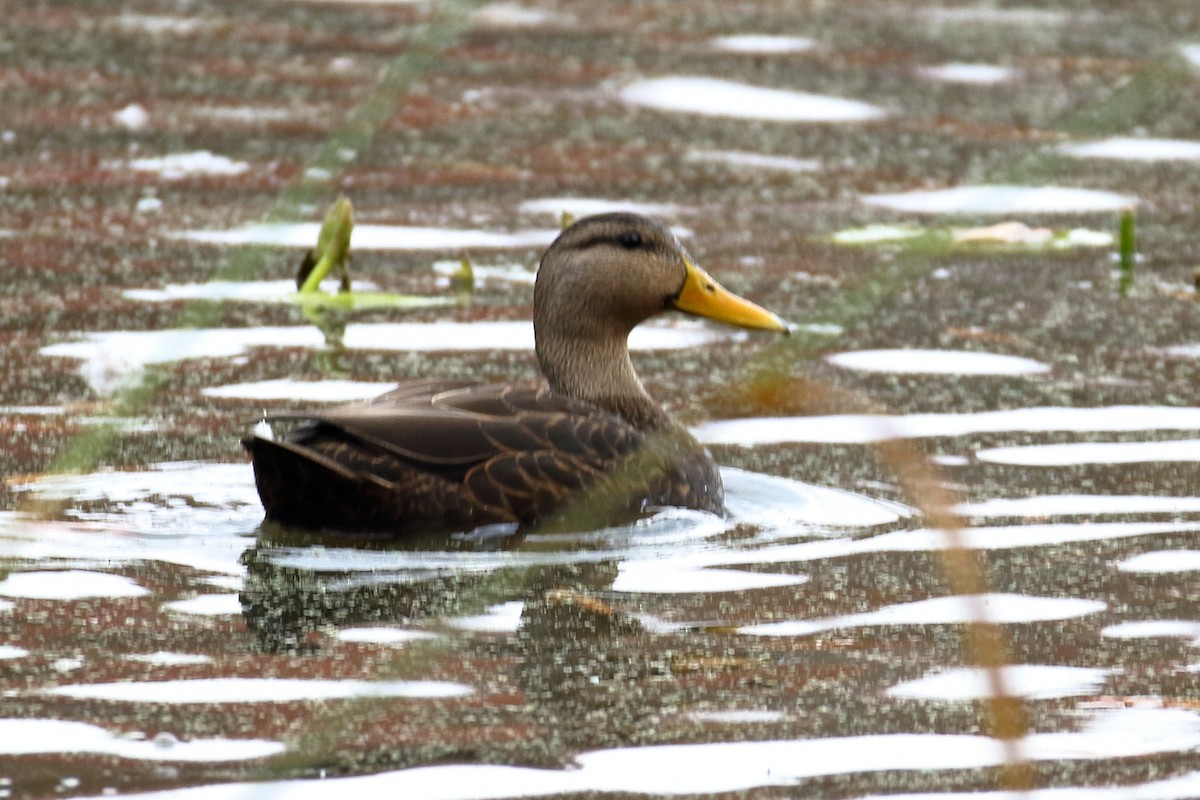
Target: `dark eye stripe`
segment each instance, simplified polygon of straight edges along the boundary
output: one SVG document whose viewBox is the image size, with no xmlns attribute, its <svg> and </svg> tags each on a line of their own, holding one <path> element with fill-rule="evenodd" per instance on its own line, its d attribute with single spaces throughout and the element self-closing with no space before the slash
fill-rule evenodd
<svg viewBox="0 0 1200 800">
<path fill-rule="evenodd" d="M 597 233 L 570 245 L 576 249 L 583 250 L 602 245 L 616 245 L 628 250 L 640 249 L 654 250 L 663 249 L 653 241 L 648 239 L 638 231 L 626 230 L 616 235 L 610 232 Z"/>
<path fill-rule="evenodd" d="M 626 231 L 620 235 L 618 240 L 622 247 L 629 249 L 634 249 L 643 246 L 643 239 L 640 233 L 636 231 Z"/>
</svg>

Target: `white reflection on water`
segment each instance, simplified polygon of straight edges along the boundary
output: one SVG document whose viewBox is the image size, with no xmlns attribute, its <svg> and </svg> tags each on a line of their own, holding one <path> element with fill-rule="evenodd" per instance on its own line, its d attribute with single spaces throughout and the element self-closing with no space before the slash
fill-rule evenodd
<svg viewBox="0 0 1200 800">
<path fill-rule="evenodd" d="M 1200 498 L 1172 496 L 1063 494 L 1065 495 L 1045 495 L 1015 498 L 991 498 L 977 502 L 956 504 L 951 510 L 962 516 L 974 518 L 1041 517 L 1074 515 L 1139 514 L 1183 514 L 1200 512 Z"/>
<path fill-rule="evenodd" d="M 297 780 L 216 785 L 140 795 L 145 800 L 237 800 L 251 796 L 268 800 L 326 800 L 332 792 L 360 796 L 393 796 L 413 800 L 476 800 L 601 792 L 660 795 L 711 794 L 790 785 L 807 778 L 872 772 L 983 768 L 1006 763 L 1005 744 L 985 736 L 941 734 L 882 734 L 863 736 L 654 746 L 590 751 L 577 755 L 573 769 L 558 770 L 482 765 L 439 765 L 364 776 L 313 781 Z M 1021 743 L 1026 756 L 1036 761 L 1114 759 L 1184 751 L 1200 746 L 1200 717 L 1189 711 L 1173 709 L 1123 709 L 1090 716 L 1078 732 L 1039 733 L 1026 736 Z"/>
<path fill-rule="evenodd" d="M 289 280 L 270 281 L 211 281 L 203 283 L 181 284 L 169 284 L 160 289 L 127 289 L 122 293 L 126 298 L 146 302 L 162 302 L 180 300 L 207 300 L 214 301 L 233 300 L 247 302 L 287 302 L 293 299 L 297 291 L 296 282 Z M 320 283 L 320 290 L 330 294 L 336 294 L 339 287 L 339 280 L 330 279 Z M 368 281 L 356 281 L 354 285 L 355 291 L 374 291 L 379 287 Z"/>
<path fill-rule="evenodd" d="M 1073 542 L 1098 541 L 1200 530 L 1200 522 L 1104 522 L 1054 523 L 967 528 L 961 531 L 962 544 L 969 549 L 989 550 L 1058 545 Z M 885 533 L 871 538 L 855 540 L 848 549 L 854 552 L 879 552 L 926 551 L 944 549 L 946 545 L 944 532 L 933 528 Z"/>
<path fill-rule="evenodd" d="M 894 438 L 954 437 L 982 433 L 1019 432 L 1117 432 L 1167 430 L 1200 430 L 1200 407 L 1146 406 L 1115 406 L 1083 408 L 1053 406 L 1022 408 L 981 412 L 886 415 L 847 414 L 785 417 L 765 417 L 711 421 L 694 427 L 691 431 L 704 443 L 749 445 L 782 442 L 865 444 Z"/>
<path fill-rule="evenodd" d="M 0 557 L 27 559 L 68 559 L 80 563 L 118 564 L 154 560 L 188 566 L 199 570 L 239 576 L 245 573 L 237 558 L 254 540 L 244 535 L 253 531 L 262 515 L 250 465 L 188 462 L 164 462 L 142 471 L 105 470 L 85 475 L 51 475 L 12 487 L 15 491 L 67 503 L 62 515 L 78 523 L 38 523 L 12 515 L 0 517 Z"/>
<path fill-rule="evenodd" d="M 27 405 L 23 406 L 11 405 L 6 406 L 0 406 L 0 415 L 5 416 L 20 416 L 24 415 L 33 416 L 54 416 L 66 414 L 67 410 L 66 406 L 59 406 L 45 405 L 39 406 Z"/>
<path fill-rule="evenodd" d="M 745 626 L 738 631 L 745 634 L 771 636 L 805 636 L 832 630 L 888 625 L 907 625 L 960 624 L 974 622 L 989 622 L 997 624 L 1028 623 L 1072 619 L 1104 611 L 1108 605 L 1101 601 L 1076 598 L 1040 597 L 1007 593 L 989 593 L 984 595 L 939 597 L 913 602 L 885 606 L 874 611 L 806 620 L 787 621 Z"/>
<path fill-rule="evenodd" d="M 170 612 L 199 616 L 224 616 L 241 615 L 243 608 L 238 594 L 203 594 L 192 598 L 168 602 L 163 604 L 163 609 Z"/>
<path fill-rule="evenodd" d="M 878 223 L 873 223 L 860 227 L 850 228 L 841 230 L 832 235 L 833 241 L 843 244 L 872 244 L 884 242 L 895 242 L 922 236 L 927 234 L 928 229 L 909 225 L 897 225 Z"/>
<path fill-rule="evenodd" d="M 717 37 L 710 40 L 710 45 L 715 49 L 728 52 L 760 54 L 789 54 L 811 50 L 817 44 L 814 40 L 806 37 L 763 34 L 743 34 Z"/>
<path fill-rule="evenodd" d="M 1200 160 L 1200 141 L 1133 137 L 1114 137 L 1091 142 L 1064 145 L 1059 148 L 1064 154 L 1081 158 L 1097 158 L 1121 160 L 1156 161 L 1165 160 L 1180 160 L 1189 161 Z"/>
<path fill-rule="evenodd" d="M 685 157 L 689 161 L 715 163 L 750 170 L 772 170 L 786 172 L 807 172 L 821 169 L 821 162 L 815 159 L 807 159 L 742 151 L 726 151 L 692 150 Z"/>
<path fill-rule="evenodd" d="M 379 681 L 270 678 L 211 678 L 156 681 L 125 681 L 113 683 L 74 684 L 44 689 L 42 694 L 75 698 L 123 702 L 178 704 L 279 703 L 285 702 L 395 697 L 404 698 L 444 698 L 465 696 L 474 692 L 473 688 L 464 684 L 441 681 Z"/>
<path fill-rule="evenodd" d="M 114 27 L 122 30 L 142 33 L 158 36 L 166 34 L 184 36 L 192 34 L 214 26 L 212 21 L 198 17 L 123 13 L 109 18 L 105 22 L 105 27 Z"/>
<path fill-rule="evenodd" d="M 1112 671 L 1107 669 L 1036 664 L 1002 666 L 1005 689 L 1013 696 L 1031 699 L 1047 699 L 1095 694 L 1102 687 Z M 957 701 L 991 697 L 988 672 L 975 668 L 953 668 L 897 685 L 885 691 L 888 696 L 917 699 Z"/>
<path fill-rule="evenodd" d="M 1050 372 L 1051 366 L 1032 359 L 1008 355 L 974 351 L 961 351 L 906 348 L 852 351 L 833 354 L 825 357 L 824 361 L 839 367 L 861 371 L 913 374 L 980 375 L 1030 375 Z"/>
<path fill-rule="evenodd" d="M 1161 353 L 1171 357 L 1195 359 L 1200 359 L 1200 345 L 1196 344 L 1182 344 L 1161 348 L 1149 349 L 1149 354 Z"/>
<path fill-rule="evenodd" d="M 807 576 L 725 569 L 705 568 L 672 570 L 669 565 L 655 561 L 623 562 L 611 589 L 616 592 L 669 594 L 738 592 L 764 588 L 801 585 L 809 580 Z"/>
<path fill-rule="evenodd" d="M 766 533 L 780 533 L 793 535 L 799 530 L 815 526 L 834 528 L 862 528 L 892 524 L 915 515 L 915 510 L 901 503 L 874 498 L 841 489 L 819 486 L 794 480 L 723 466 L 721 473 L 726 490 L 726 510 L 733 520 L 759 526 Z"/>
<path fill-rule="evenodd" d="M 1114 464 L 1160 462 L 1191 462 L 1200 461 L 1200 440 L 1189 439 L 1157 442 L 1123 442 L 1113 443 L 1099 442 L 1003 447 L 983 449 L 976 452 L 975 457 L 981 461 L 1000 464 L 1026 466 L 1076 466 L 1090 464 Z"/>
<path fill-rule="evenodd" d="M 247 172 L 251 166 L 246 162 L 233 160 L 225 156 L 214 154 L 209 151 L 186 152 L 157 157 L 149 157 L 133 159 L 127 165 L 132 170 L 158 173 L 164 180 L 176 180 L 196 176 L 235 176 Z"/>
<path fill-rule="evenodd" d="M 23 561 L 53 561 L 55 567 L 111 567 L 143 561 L 158 561 L 231 576 L 241 576 L 246 572 L 237 559 L 254 540 L 250 537 L 262 516 L 260 508 L 238 510 L 226 509 L 210 516 L 204 508 L 182 511 L 148 501 L 132 508 L 130 524 L 122 524 L 120 510 L 101 512 L 69 510 L 68 515 L 107 517 L 111 522 L 83 523 L 30 521 L 17 514 L 0 514 L 0 559 L 15 559 Z M 159 523 L 173 513 L 179 516 L 183 531 L 176 532 Z M 206 518 L 219 518 L 227 526 L 223 531 L 219 525 L 210 531 L 196 530 Z"/>
<path fill-rule="evenodd" d="M 129 759 L 168 762 L 223 762 L 262 758 L 278 754 L 286 749 L 284 743 L 255 739 L 199 739 L 180 742 L 170 735 L 158 736 L 151 739 L 136 739 L 117 736 L 98 726 L 73 721 L 44 719 L 0 719 L 0 756 L 64 753 L 106 755 Z"/>
<path fill-rule="evenodd" d="M 356 224 L 353 233 L 353 245 L 356 250 L 406 250 L 517 249 L 541 247 L 550 244 L 559 234 L 559 230 L 533 230 L 510 233 L 489 232 L 477 229 L 457 229 L 396 225 Z M 320 223 L 263 223 L 225 230 L 199 230 L 169 233 L 169 237 L 194 242 L 222 245 L 257 245 L 310 249 L 318 239 Z"/>
<path fill-rule="evenodd" d="M 754 86 L 716 78 L 687 76 L 673 76 L 636 81 L 621 91 L 621 98 L 629 104 L 653 109 L 715 116 L 791 122 L 847 122 L 877 119 L 887 114 L 882 108 L 866 103 L 842 98 Z"/>
<path fill-rule="evenodd" d="M 265 105 L 212 105 L 204 104 L 185 107 L 180 111 L 206 123 L 239 124 L 254 126 L 262 126 L 272 123 L 281 123 L 301 119 L 311 119 L 327 113 L 327 110 L 314 105 L 271 106 Z"/>
<path fill-rule="evenodd" d="M 124 655 L 123 659 L 158 666 L 176 666 L 209 664 L 213 662 L 212 657 L 206 655 L 163 651 L 158 651 L 153 653 Z"/>
<path fill-rule="evenodd" d="M 509 601 L 489 607 L 482 614 L 449 618 L 446 622 L 452 627 L 467 631 L 489 633 L 514 633 L 518 630 L 525 605 L 524 601 Z"/>
<path fill-rule="evenodd" d="M 0 595 L 15 598 L 72 601 L 89 598 L 125 598 L 140 597 L 149 594 L 147 590 L 127 577 L 93 571 L 69 569 L 65 570 L 13 571 L 0 584 Z"/>
<path fill-rule="evenodd" d="M 1118 569 L 1123 572 L 1146 573 L 1165 573 L 1195 571 L 1200 571 L 1200 550 L 1166 550 L 1145 553 L 1126 559 L 1118 565 Z"/>
<path fill-rule="evenodd" d="M 944 64 L 920 68 L 920 74 L 931 79 L 948 83 L 956 83 L 976 85 L 993 85 L 1013 80 L 1016 71 L 1009 67 L 998 65 L 975 63 L 949 62 Z"/>
<path fill-rule="evenodd" d="M 110 115 L 114 122 L 130 131 L 136 131 L 146 128 L 151 120 L 145 108 L 136 103 L 131 103 Z"/>
<path fill-rule="evenodd" d="M 1073 15 L 1065 11 L 1044 9 L 1031 5 L 1008 7 L 997 7 L 991 4 L 978 3 L 969 5 L 948 7 L 939 5 L 933 5 L 923 8 L 920 13 L 936 25 L 950 24 L 974 27 L 999 25 L 1019 27 L 1040 28 L 1062 25 L 1072 19 Z M 958 34 L 938 31 L 942 35 L 956 35 Z"/>
<path fill-rule="evenodd" d="M 657 573 L 674 586 L 670 591 L 683 591 L 680 587 L 690 571 L 701 571 L 708 567 L 759 564 L 783 564 L 815 561 L 874 553 L 938 551 L 947 548 L 945 532 L 934 529 L 893 531 L 861 538 L 831 538 L 739 548 L 676 548 L 644 554 L 628 550 L 619 565 L 618 586 L 632 587 L 627 591 L 650 591 Z M 965 547 L 981 550 L 993 550 L 1054 545 L 1072 542 L 1109 540 L 1132 537 L 1183 532 L 1200 528 L 1200 523 L 1135 523 L 1036 524 L 964 529 L 959 534 Z M 692 575 L 696 591 L 706 591 L 706 577 L 698 572 Z M 755 572 L 744 577 L 748 589 L 756 581 L 766 582 L 765 576 Z M 788 585 L 788 580 L 780 577 L 781 585 Z M 798 577 L 793 583 L 804 582 Z"/>
<path fill-rule="evenodd" d="M 1104 211 L 1118 211 L 1137 205 L 1137 197 L 1104 191 L 1054 186 L 1031 186 L 993 185 L 933 190 L 920 190 L 903 193 L 870 195 L 862 197 L 863 203 L 911 213 L 946 214 L 967 214 L 1082 213 Z"/>
<path fill-rule="evenodd" d="M 343 642 L 354 643 L 380 644 L 394 646 L 399 646 L 417 640 L 435 638 L 434 634 L 428 632 L 391 627 L 352 627 L 342 629 L 336 632 L 335 637 Z"/>
<path fill-rule="evenodd" d="M 1172 638 L 1191 639 L 1194 646 L 1200 646 L 1200 621 L 1163 619 L 1161 620 L 1133 620 L 1110 625 L 1101 630 L 1101 635 L 1111 638 L 1126 639 L 1159 638 Z"/>
<path fill-rule="evenodd" d="M 470 14 L 471 23 L 478 26 L 504 29 L 511 28 L 540 27 L 550 25 L 570 25 L 574 23 L 574 17 L 508 2 L 493 2 L 482 6 Z M 413 2 L 416 0 L 405 0 L 405 2 Z M 380 0 L 371 0 L 371 2 L 380 2 Z"/>
</svg>

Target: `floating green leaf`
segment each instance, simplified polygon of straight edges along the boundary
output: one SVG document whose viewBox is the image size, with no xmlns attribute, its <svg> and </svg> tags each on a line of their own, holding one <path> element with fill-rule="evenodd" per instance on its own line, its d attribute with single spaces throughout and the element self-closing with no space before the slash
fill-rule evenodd
<svg viewBox="0 0 1200 800">
<path fill-rule="evenodd" d="M 320 284 L 335 268 L 342 277 L 342 292 L 349 292 L 350 287 L 347 269 L 350 247 L 350 241 L 354 223 L 352 206 L 348 198 L 341 196 L 334 204 L 324 219 L 315 249 L 308 254 L 301 268 L 302 283 L 299 288 L 300 294 L 316 293 Z M 311 262 L 311 267 L 306 272 L 306 268 Z"/>
<path fill-rule="evenodd" d="M 457 301 L 451 297 L 419 295 L 385 292 L 341 292 L 333 295 L 319 291 L 310 293 L 298 292 L 288 298 L 292 301 L 306 308 L 324 308 L 346 310 L 356 310 L 386 308 L 408 309 L 450 305 Z"/>
<path fill-rule="evenodd" d="M 459 267 L 449 278 L 451 288 L 461 294 L 469 294 L 473 292 L 476 286 L 476 281 L 474 269 L 471 261 L 468 255 L 464 254 L 461 258 Z"/>
</svg>

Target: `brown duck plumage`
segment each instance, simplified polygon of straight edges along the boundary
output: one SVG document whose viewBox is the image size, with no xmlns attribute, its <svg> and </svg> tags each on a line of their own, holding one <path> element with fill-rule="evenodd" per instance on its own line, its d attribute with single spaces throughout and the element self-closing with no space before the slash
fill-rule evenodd
<svg viewBox="0 0 1200 800">
<path fill-rule="evenodd" d="M 547 383 L 541 386 L 494 385 L 448 380 L 414 381 L 371 402 L 293 415 L 305 423 L 280 440 L 254 437 L 243 440 L 253 459 L 257 486 L 269 519 L 302 527 L 398 534 L 431 529 L 466 530 L 489 523 L 553 524 L 585 529 L 639 513 L 646 506 L 670 505 L 721 512 L 724 492 L 717 468 L 704 448 L 650 398 L 636 375 L 627 348 L 627 335 L 639 322 L 672 308 L 742 326 L 787 332 L 787 325 L 771 313 L 724 290 L 693 262 L 665 226 L 633 214 L 605 214 L 580 220 L 563 232 L 542 257 L 534 293 L 534 321 L 537 355 Z"/>
</svg>

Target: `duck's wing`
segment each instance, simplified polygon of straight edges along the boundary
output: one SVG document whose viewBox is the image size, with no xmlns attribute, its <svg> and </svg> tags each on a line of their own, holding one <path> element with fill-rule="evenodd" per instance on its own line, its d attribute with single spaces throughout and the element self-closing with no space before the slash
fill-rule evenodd
<svg viewBox="0 0 1200 800">
<path fill-rule="evenodd" d="M 385 496 L 394 507 L 381 511 L 381 521 L 393 526 L 407 514 L 437 517 L 424 523 L 476 524 L 503 521 L 528 523 L 545 516 L 597 482 L 640 449 L 646 435 L 618 417 L 593 405 L 555 395 L 544 388 L 437 381 L 426 381 L 402 386 L 372 402 L 288 416 L 305 423 L 275 444 L 253 439 L 247 446 L 253 454 L 265 505 L 263 482 L 277 483 L 264 474 L 269 460 L 284 465 L 295 459 L 308 459 L 302 470 L 322 469 L 338 492 L 347 493 L 360 484 L 365 498 L 378 507 Z M 302 482 L 310 492 L 315 482 L 308 476 Z M 295 501 L 311 510 L 311 497 Z M 324 522 L 324 527 L 337 527 L 335 520 Z"/>
<path fill-rule="evenodd" d="M 404 387 L 366 404 L 345 406 L 304 414 L 304 418 L 324 425 L 391 454 L 419 468 L 445 473 L 464 472 L 502 454 L 549 451 L 590 461 L 606 461 L 637 449 L 643 434 L 622 419 L 591 404 L 557 396 L 545 388 L 503 385 L 424 382 L 420 388 Z"/>
</svg>

